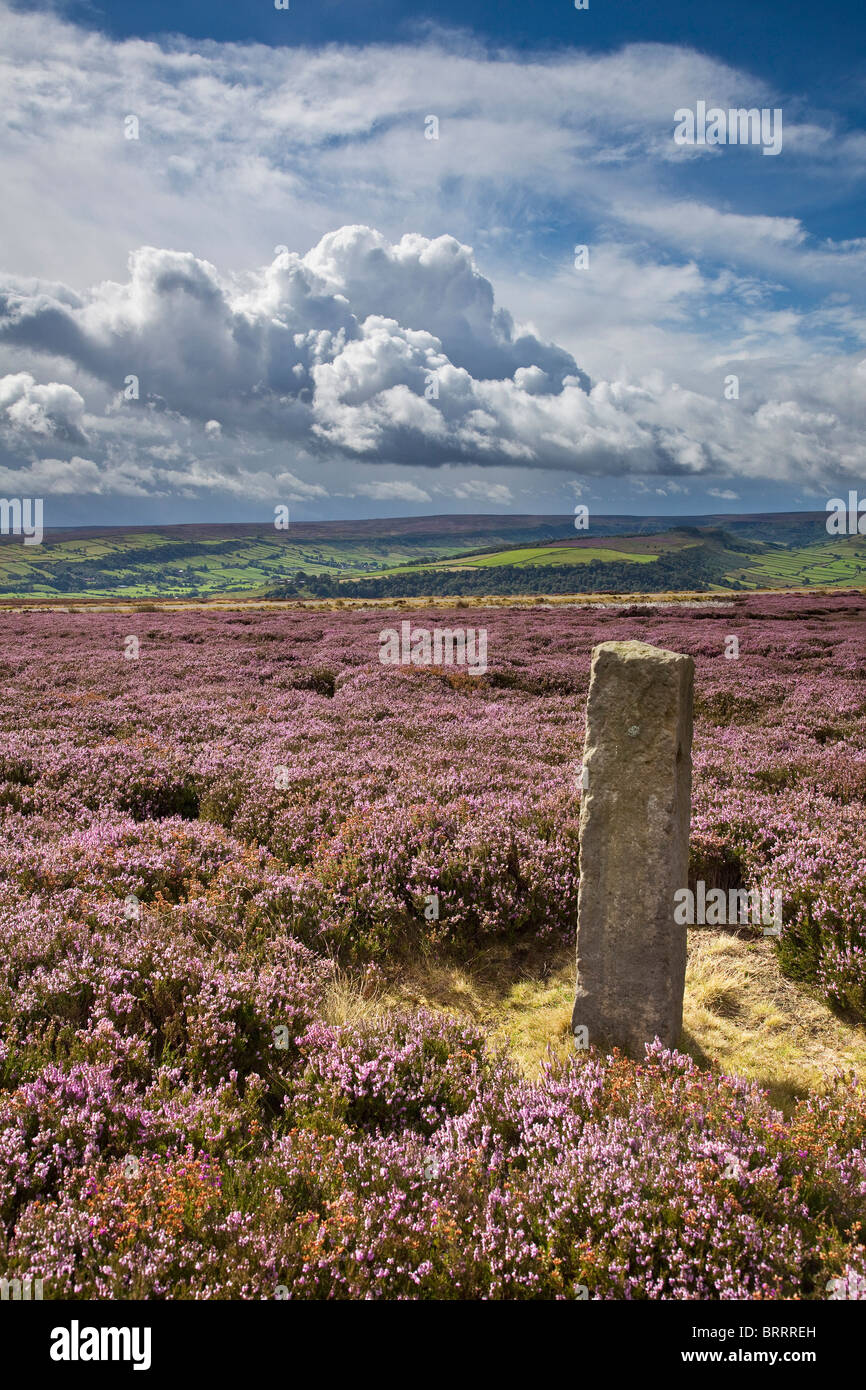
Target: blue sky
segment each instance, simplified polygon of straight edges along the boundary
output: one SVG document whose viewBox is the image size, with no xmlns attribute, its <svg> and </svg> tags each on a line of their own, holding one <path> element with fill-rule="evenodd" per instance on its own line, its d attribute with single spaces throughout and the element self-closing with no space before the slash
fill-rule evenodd
<svg viewBox="0 0 866 1390">
<path fill-rule="evenodd" d="M 267 519 L 285 501 L 296 518 L 450 511 L 568 512 L 578 499 L 599 511 L 684 513 L 816 507 L 866 482 L 866 237 L 863 220 L 866 167 L 866 20 L 847 0 L 707 6 L 593 1 L 585 12 L 569 4 L 367 4 L 290 0 L 290 7 L 160 3 L 5 7 L 0 0 L 0 180 L 0 494 L 45 497 L 46 523 Z M 782 111 L 780 153 L 745 144 L 677 144 L 675 111 L 706 108 Z"/>
<path fill-rule="evenodd" d="M 200 0 L 163 0 L 135 5 L 115 0 L 100 4 L 67 4 L 61 9 L 78 23 L 119 38 L 154 37 L 170 32 L 220 42 L 283 44 L 370 43 L 421 38 L 429 27 L 465 31 L 493 45 L 507 44 L 524 49 L 551 49 L 566 45 L 609 51 L 629 43 L 650 41 L 697 47 L 738 66 L 746 60 L 752 72 L 838 106 L 849 102 L 851 112 L 863 112 L 862 69 L 859 83 L 855 64 L 863 61 L 863 10 L 857 0 L 788 0 L 740 0 L 733 4 L 648 3 L 644 0 L 591 0 L 588 11 L 576 13 L 572 3 L 533 3 L 529 0 L 466 0 L 439 0 L 434 4 L 407 4 L 405 0 L 291 0 L 288 14 L 266 4 L 204 3 Z M 21 5 L 21 9 L 43 9 L 38 5 Z"/>
</svg>

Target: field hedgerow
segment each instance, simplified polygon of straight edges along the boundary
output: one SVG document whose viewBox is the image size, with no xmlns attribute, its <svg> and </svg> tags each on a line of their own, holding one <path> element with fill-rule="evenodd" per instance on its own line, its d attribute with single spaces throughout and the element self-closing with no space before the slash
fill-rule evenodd
<svg viewBox="0 0 866 1390">
<path fill-rule="evenodd" d="M 322 1011 L 336 959 L 380 960 L 412 950 L 459 954 L 525 941 L 558 944 L 574 935 L 578 873 L 579 775 L 590 652 L 595 641 L 632 636 L 694 655 L 697 693 L 691 875 L 714 886 L 780 888 L 785 908 L 779 963 L 836 1007 L 866 1015 L 866 623 L 862 598 L 753 598 L 705 609 L 467 611 L 460 620 L 488 627 L 489 673 L 468 681 L 437 670 L 385 668 L 378 662 L 379 613 L 2 614 L 0 621 L 4 698 L 0 730 L 0 1264 L 5 1273 L 44 1279 L 46 1297 L 362 1297 L 825 1298 L 830 1280 L 866 1288 L 866 1102 L 853 1078 L 783 1118 L 761 1090 L 654 1047 L 642 1061 L 592 1055 L 554 1063 L 531 1082 L 474 1027 L 422 1011 L 337 1027 Z M 139 660 L 122 656 L 130 629 L 141 639 Z M 739 660 L 724 658 L 727 634 L 740 636 Z"/>
</svg>

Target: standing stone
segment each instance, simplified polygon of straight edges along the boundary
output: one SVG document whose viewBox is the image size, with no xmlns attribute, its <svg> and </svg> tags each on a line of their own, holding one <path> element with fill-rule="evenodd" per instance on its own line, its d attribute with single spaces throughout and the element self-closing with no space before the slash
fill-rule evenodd
<svg viewBox="0 0 866 1390">
<path fill-rule="evenodd" d="M 572 1024 L 577 1046 L 617 1047 L 642 1057 L 644 1044 L 658 1036 L 666 1046 L 677 1046 L 681 1030 L 686 958 L 686 926 L 674 923 L 675 891 L 688 886 L 694 662 L 692 658 L 635 641 L 601 643 L 593 651 L 588 699 L 584 762 L 587 786 L 581 800 L 576 995 Z"/>
</svg>

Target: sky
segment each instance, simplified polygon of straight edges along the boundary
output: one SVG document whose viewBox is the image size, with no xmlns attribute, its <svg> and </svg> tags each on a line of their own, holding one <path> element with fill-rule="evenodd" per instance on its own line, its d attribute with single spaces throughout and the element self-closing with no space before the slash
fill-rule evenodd
<svg viewBox="0 0 866 1390">
<path fill-rule="evenodd" d="M 758 0 L 722 6 L 628 0 L 428 4 L 290 0 L 284 10 L 270 3 L 9 4 L 0 3 L 0 497 L 44 498 L 45 526 L 270 520 L 282 505 L 298 520 L 468 512 L 677 514 L 816 509 L 853 489 L 866 499 L 866 17 L 855 3 Z M 751 143 L 738 139 L 736 110 L 759 112 Z"/>
</svg>

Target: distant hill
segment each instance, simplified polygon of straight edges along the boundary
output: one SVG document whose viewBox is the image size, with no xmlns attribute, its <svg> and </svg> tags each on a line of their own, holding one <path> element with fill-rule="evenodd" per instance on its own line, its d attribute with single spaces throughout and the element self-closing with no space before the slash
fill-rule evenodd
<svg viewBox="0 0 866 1390">
<path fill-rule="evenodd" d="M 575 531 L 574 516 L 455 515 L 326 522 L 299 522 L 280 532 L 270 523 L 78 528 L 48 531 L 41 546 L 24 546 L 20 538 L 0 537 L 0 600 L 73 600 L 322 596 L 375 597 L 424 594 L 557 593 L 859 585 L 866 583 L 866 537 L 830 538 L 824 512 L 687 516 L 591 516 L 588 531 Z"/>
<path fill-rule="evenodd" d="M 367 541 L 396 538 L 409 540 L 490 535 L 529 539 L 575 536 L 573 515 L 444 514 L 429 516 L 343 520 L 319 522 L 293 522 L 288 532 L 278 533 L 300 541 Z M 796 512 L 781 513 L 705 514 L 688 516 L 611 514 L 591 514 L 589 531 L 595 535 L 651 534 L 668 531 L 674 527 L 718 527 L 756 539 L 803 543 L 825 536 L 826 511 Z M 46 545 L 64 541 L 93 540 L 158 535 L 176 541 L 208 541 L 245 538 L 251 536 L 274 537 L 273 522 L 254 523 L 200 523 L 160 526 L 137 526 L 46 529 Z"/>
</svg>

